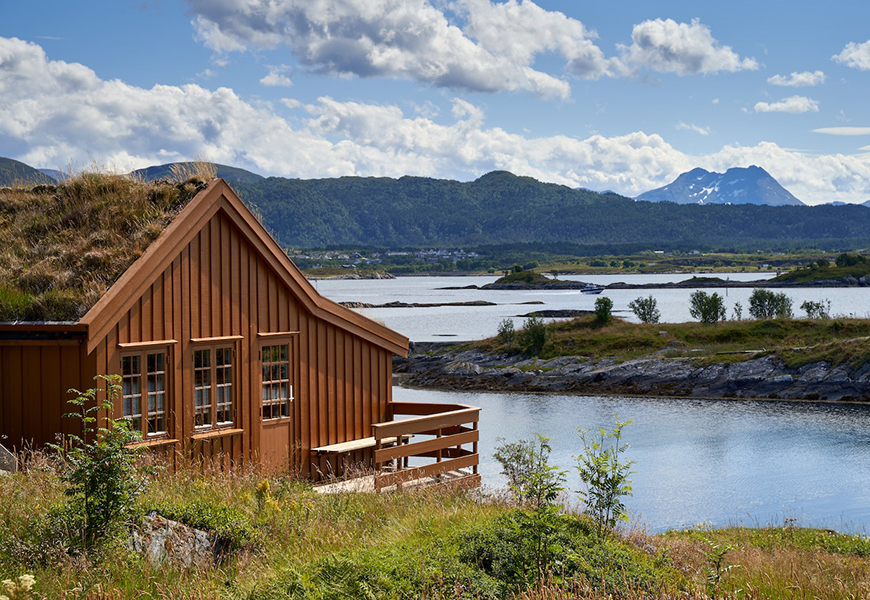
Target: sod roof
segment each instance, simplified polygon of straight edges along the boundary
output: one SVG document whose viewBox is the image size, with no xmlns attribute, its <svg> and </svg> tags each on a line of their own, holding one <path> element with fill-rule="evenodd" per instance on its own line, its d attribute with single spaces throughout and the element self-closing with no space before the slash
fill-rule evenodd
<svg viewBox="0 0 870 600">
<path fill-rule="evenodd" d="M 60 185 L 41 185 L 30 188 L 0 188 L 0 322 L 77 322 L 147 248 L 207 181 L 206 177 L 194 176 L 181 183 L 159 181 L 147 183 L 125 176 L 86 172 Z"/>
</svg>

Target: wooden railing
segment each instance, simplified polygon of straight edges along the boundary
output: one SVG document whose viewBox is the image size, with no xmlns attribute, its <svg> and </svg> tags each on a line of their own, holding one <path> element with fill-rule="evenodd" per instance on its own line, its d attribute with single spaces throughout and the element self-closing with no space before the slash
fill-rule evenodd
<svg viewBox="0 0 870 600">
<path fill-rule="evenodd" d="M 392 420 L 371 425 L 375 441 L 375 491 L 392 486 L 401 487 L 403 483 L 432 478 L 439 480 L 447 478 L 464 486 L 476 486 L 480 484 L 478 447 L 479 437 L 478 425 L 480 408 L 459 404 L 444 404 L 396 402 L 390 404 Z M 409 441 L 403 443 L 382 447 L 389 438 Z M 411 463 L 414 458 L 427 460 L 427 464 L 416 466 Z M 410 415 L 410 418 L 396 420 L 397 415 Z"/>
</svg>

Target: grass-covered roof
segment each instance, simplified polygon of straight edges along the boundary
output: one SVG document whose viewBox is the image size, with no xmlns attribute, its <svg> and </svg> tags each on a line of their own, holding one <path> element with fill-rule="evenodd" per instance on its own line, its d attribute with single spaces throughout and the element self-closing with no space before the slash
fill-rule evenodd
<svg viewBox="0 0 870 600">
<path fill-rule="evenodd" d="M 147 183 L 126 176 L 101 173 L 83 173 L 61 184 L 30 187 L 0 188 L 0 322 L 31 321 L 46 322 L 79 320 L 120 276 L 146 249 L 213 174 L 205 164 L 198 163 L 196 169 L 186 173 L 178 172 L 175 181 L 164 180 Z"/>
</svg>

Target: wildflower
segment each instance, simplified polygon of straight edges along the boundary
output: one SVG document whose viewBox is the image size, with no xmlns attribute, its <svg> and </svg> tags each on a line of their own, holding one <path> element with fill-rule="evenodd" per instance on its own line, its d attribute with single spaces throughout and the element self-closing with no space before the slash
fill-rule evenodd
<svg viewBox="0 0 870 600">
<path fill-rule="evenodd" d="M 19 577 L 19 587 L 21 591 L 27 592 L 31 591 L 35 582 L 35 577 L 31 574 L 24 574 Z"/>
<path fill-rule="evenodd" d="M 7 596 L 0 594 L 0 600 L 11 600 Z"/>
<path fill-rule="evenodd" d="M 5 593 L 10 596 L 14 596 L 15 592 L 16 592 L 17 586 L 12 579 L 4 579 L 0 585 Z"/>
</svg>

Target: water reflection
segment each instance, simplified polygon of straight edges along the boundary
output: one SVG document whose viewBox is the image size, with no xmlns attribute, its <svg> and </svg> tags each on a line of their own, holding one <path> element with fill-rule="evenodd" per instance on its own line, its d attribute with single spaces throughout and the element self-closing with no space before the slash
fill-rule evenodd
<svg viewBox="0 0 870 600">
<path fill-rule="evenodd" d="M 505 485 L 492 453 L 500 438 L 512 441 L 539 433 L 551 437 L 553 464 L 569 470 L 568 488 L 574 491 L 580 484 L 574 466 L 580 447 L 575 428 L 612 427 L 614 412 L 623 420 L 634 420 L 624 433 L 631 446 L 627 458 L 637 461 L 633 477 L 634 495 L 627 503 L 633 514 L 652 531 L 706 522 L 718 525 L 742 522 L 748 524 L 782 523 L 784 518 L 798 518 L 801 523 L 863 533 L 870 520 L 870 407 L 806 403 L 588 397 L 556 395 L 452 393 L 396 388 L 394 398 L 412 401 L 456 401 L 481 407 L 481 470 L 486 486 Z"/>
</svg>

